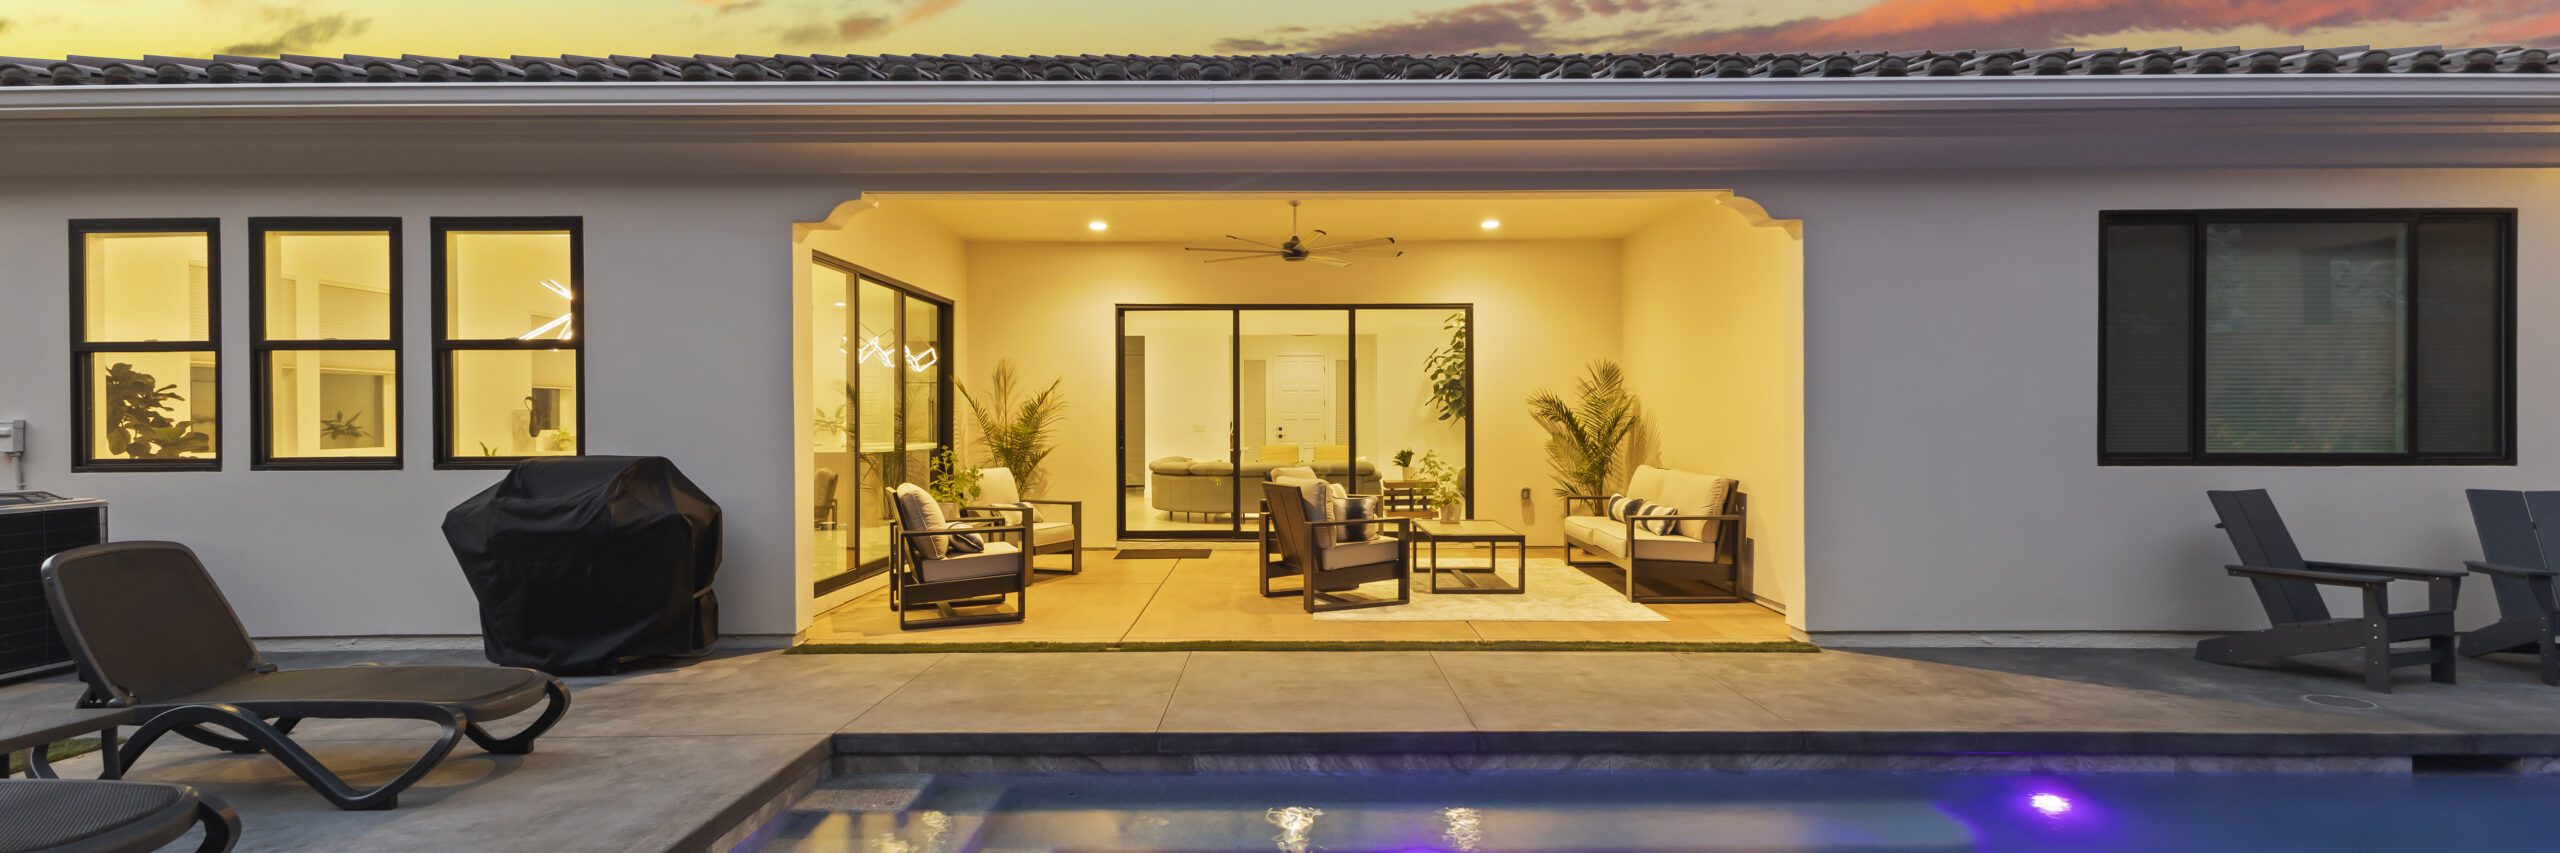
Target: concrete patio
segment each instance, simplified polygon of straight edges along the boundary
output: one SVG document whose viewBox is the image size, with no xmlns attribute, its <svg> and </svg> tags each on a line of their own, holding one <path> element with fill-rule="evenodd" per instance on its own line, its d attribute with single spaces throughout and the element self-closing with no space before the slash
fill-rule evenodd
<svg viewBox="0 0 2560 853">
<path fill-rule="evenodd" d="M 725 849 L 830 765 L 843 769 L 1126 769 L 1180 772 L 1254 768 L 1519 770 L 1653 766 L 1735 770 L 1842 768 L 2120 770 L 2328 770 L 2401 773 L 2444 756 L 2490 756 L 2497 766 L 2538 773 L 2560 752 L 2560 690 L 2539 685 L 2524 662 L 2465 662 L 2460 686 L 2433 685 L 2405 675 L 2393 695 L 2360 691 L 2343 660 L 2261 669 L 2203 665 L 2168 651 L 1946 649 L 1792 654 L 1490 652 L 917 654 L 839 655 L 727 654 L 677 667 L 571 680 L 576 700 L 567 720 L 528 757 L 487 756 L 466 746 L 388 812 L 337 812 L 265 757 L 226 755 L 171 738 L 143 759 L 132 778 L 190 782 L 230 801 L 243 817 L 245 850 L 412 850 L 541 851 Z M 401 725 L 313 721 L 296 733 L 317 755 L 358 783 L 387 777 L 424 746 L 426 732 Z M 355 663 L 473 663 L 470 651 L 274 654 L 286 668 Z M 0 711 L 68 705 L 78 687 L 62 677 L 0 688 Z M 62 763 L 66 776 L 95 772 L 93 758 Z"/>
</svg>

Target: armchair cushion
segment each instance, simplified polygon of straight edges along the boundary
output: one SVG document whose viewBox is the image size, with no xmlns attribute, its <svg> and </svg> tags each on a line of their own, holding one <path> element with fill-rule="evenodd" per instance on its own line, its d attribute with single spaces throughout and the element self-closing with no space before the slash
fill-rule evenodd
<svg viewBox="0 0 2560 853">
<path fill-rule="evenodd" d="M 921 488 L 911 483 L 899 483 L 891 492 L 902 530 L 914 532 L 946 529 L 947 519 L 943 516 L 938 502 Z M 945 556 L 949 548 L 948 537 L 930 536 L 926 537 L 906 537 L 918 560 L 935 560 Z"/>
<path fill-rule="evenodd" d="M 1028 515 L 1013 517 L 1010 521 L 1029 523 L 1042 520 L 1040 510 L 1035 506 L 1025 503 L 1017 481 L 1010 469 L 1002 467 L 980 469 L 978 496 L 979 502 L 986 505 L 1018 507 L 1028 510 Z"/>
<path fill-rule="evenodd" d="M 1663 471 L 1662 492 L 1649 502 L 1672 506 L 1678 515 L 1715 515 L 1723 513 L 1733 481 L 1729 478 L 1683 471 Z M 1678 535 L 1712 545 L 1716 544 L 1723 528 L 1721 521 L 1678 521 Z"/>
<path fill-rule="evenodd" d="M 1391 562 L 1398 558 L 1403 542 L 1392 538 L 1382 538 L 1371 541 L 1338 543 L 1325 548 L 1324 563 L 1328 571 Z"/>
<path fill-rule="evenodd" d="M 1639 529 L 1637 533 L 1636 554 L 1630 555 L 1627 547 L 1625 522 L 1594 516 L 1574 516 L 1564 519 L 1564 533 L 1568 542 L 1599 551 L 1615 558 L 1635 558 L 1684 562 L 1713 562 L 1717 558 L 1714 544 L 1683 536 L 1658 534 Z"/>
<path fill-rule="evenodd" d="M 938 582 L 1000 576 L 1021 571 L 1022 563 L 1018 556 L 1020 549 L 1011 543 L 995 542 L 985 544 L 983 552 L 972 555 L 920 560 L 916 569 L 923 582 Z"/>
<path fill-rule="evenodd" d="M 1070 522 L 1039 522 L 1032 525 L 1031 539 L 1035 548 L 1068 542 L 1074 540 L 1077 533 Z"/>
</svg>

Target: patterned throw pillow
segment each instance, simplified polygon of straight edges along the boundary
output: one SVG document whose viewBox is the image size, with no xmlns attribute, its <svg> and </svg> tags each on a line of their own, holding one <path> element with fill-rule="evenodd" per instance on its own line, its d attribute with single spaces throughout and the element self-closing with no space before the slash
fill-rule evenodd
<svg viewBox="0 0 2560 853">
<path fill-rule="evenodd" d="M 1676 507 L 1656 504 L 1641 506 L 1634 515 L 1639 519 L 1635 524 L 1639 530 L 1659 535 L 1670 535 L 1678 529 L 1679 522 L 1675 520 L 1647 521 L 1643 518 L 1655 516 L 1675 516 L 1679 514 Z"/>
<path fill-rule="evenodd" d="M 1379 518 L 1380 496 L 1348 496 L 1340 505 L 1343 511 L 1341 516 L 1342 520 L 1366 520 Z M 1380 534 L 1377 525 L 1360 524 L 1343 527 L 1342 538 L 1347 541 L 1367 542 L 1376 540 Z"/>
<path fill-rule="evenodd" d="M 1298 487 L 1308 522 L 1334 521 L 1333 508 L 1330 492 L 1330 484 L 1314 483 Z M 1339 537 L 1339 528 L 1327 526 L 1313 528 L 1316 548 L 1332 548 Z"/>
<path fill-rule="evenodd" d="M 963 533 L 947 537 L 934 537 L 946 540 L 946 556 L 956 556 L 981 553 L 985 550 L 983 538 L 973 533 Z M 937 529 L 949 530 L 954 529 L 965 529 L 969 526 L 956 522 L 950 522 Z"/>
<path fill-rule="evenodd" d="M 1608 504 L 1608 515 L 1611 520 L 1624 521 L 1630 517 L 1639 514 L 1648 503 L 1642 499 L 1619 494 L 1610 496 Z"/>
</svg>

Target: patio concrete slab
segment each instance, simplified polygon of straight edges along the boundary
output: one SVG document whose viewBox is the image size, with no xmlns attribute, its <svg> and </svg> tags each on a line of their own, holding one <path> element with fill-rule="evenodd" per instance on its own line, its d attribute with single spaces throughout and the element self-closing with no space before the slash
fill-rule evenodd
<svg viewBox="0 0 2560 853">
<path fill-rule="evenodd" d="M 1649 767 L 1740 771 L 1838 768 L 2219 771 L 2408 769 L 2416 755 L 2515 756 L 2532 773 L 2560 766 L 2560 689 L 2542 686 L 2524 661 L 2464 661 L 2458 686 L 2404 678 L 2392 695 L 2361 691 L 2350 659 L 2325 657 L 2269 667 L 2207 666 L 2174 651 L 1938 649 L 1802 654 L 1407 652 L 818 655 L 732 654 L 616 675 L 571 678 L 576 698 L 567 720 L 529 756 L 488 756 L 466 745 L 390 812 L 337 812 L 264 756 L 232 756 L 170 738 L 144 757 L 133 777 L 196 784 L 237 806 L 247 831 L 241 850 L 707 850 L 834 756 L 838 766 L 1093 769 L 1378 771 L 1438 769 L 1472 772 Z M 360 784 L 388 777 L 426 746 L 425 732 L 397 724 L 314 721 L 297 733 L 322 761 Z M 363 662 L 471 664 L 474 652 L 273 654 L 287 668 Z M 0 687 L 0 714 L 69 706 L 79 687 L 61 677 Z M 66 775 L 94 773 L 93 757 L 62 762 Z"/>
</svg>

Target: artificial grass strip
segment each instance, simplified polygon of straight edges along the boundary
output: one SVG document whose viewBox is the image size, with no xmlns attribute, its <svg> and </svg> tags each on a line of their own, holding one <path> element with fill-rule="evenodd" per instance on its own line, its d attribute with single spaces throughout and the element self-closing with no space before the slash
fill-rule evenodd
<svg viewBox="0 0 2560 853">
<path fill-rule="evenodd" d="M 56 763 L 100 750 L 100 739 L 93 737 L 81 737 L 50 743 L 47 749 L 47 761 Z M 6 772 L 0 776 L 16 776 L 24 773 L 26 769 L 18 753 L 12 752 L 5 757 Z"/>
<path fill-rule="evenodd" d="M 1511 640 L 1497 641 L 1307 641 L 1199 640 L 1195 641 L 1139 641 L 1120 643 L 1012 641 L 998 642 L 906 643 L 809 643 L 791 647 L 786 654 L 1031 653 L 1066 652 L 1249 651 L 1284 652 L 1434 651 L 1708 652 L 1713 653 L 1813 653 L 1821 650 L 1812 644 L 1792 641 L 1758 642 L 1632 642 Z"/>
</svg>

